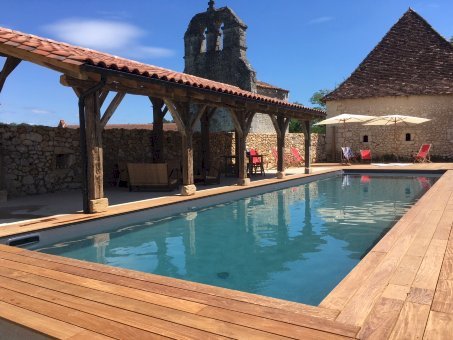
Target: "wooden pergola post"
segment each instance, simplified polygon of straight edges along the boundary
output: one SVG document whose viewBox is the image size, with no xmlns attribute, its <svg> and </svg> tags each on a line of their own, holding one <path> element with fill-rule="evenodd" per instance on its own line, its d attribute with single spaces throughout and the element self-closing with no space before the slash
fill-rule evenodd
<svg viewBox="0 0 453 340">
<path fill-rule="evenodd" d="M 201 142 L 200 140 L 201 148 L 201 166 L 202 174 L 203 178 L 205 178 L 210 167 L 210 139 L 209 128 L 210 120 L 212 116 L 215 112 L 217 108 L 208 108 L 205 113 L 201 116 L 200 120 L 201 126 Z"/>
<path fill-rule="evenodd" d="M 181 195 L 186 196 L 194 195 L 196 192 L 196 186 L 194 185 L 193 164 L 193 129 L 196 122 L 205 112 L 207 106 L 190 105 L 190 102 L 175 102 L 165 97 L 164 102 L 174 119 L 178 127 L 179 132 L 181 133 L 182 143 L 182 173 L 183 185 L 181 191 Z"/>
<path fill-rule="evenodd" d="M 153 154 L 152 155 L 153 163 L 160 163 L 164 162 L 164 146 L 163 139 L 164 141 L 163 121 L 164 117 L 168 110 L 167 108 L 164 108 L 164 101 L 159 98 L 149 97 L 153 107 L 153 129 L 151 137 L 152 149 Z"/>
<path fill-rule="evenodd" d="M 277 163 L 277 179 L 281 179 L 285 177 L 284 151 L 286 131 L 287 131 L 290 120 L 290 118 L 286 118 L 281 115 L 278 116 L 270 115 L 273 124 L 277 134 L 277 152 L 278 156 Z"/>
<path fill-rule="evenodd" d="M 304 157 L 305 163 L 305 174 L 310 174 L 312 170 L 311 167 L 311 126 L 310 121 L 305 121 L 301 122 L 303 123 L 302 125 L 304 129 L 304 133 L 305 153 Z"/>
<path fill-rule="evenodd" d="M 103 182 L 103 164 L 102 129 L 100 114 L 99 99 L 99 91 L 88 94 L 84 98 L 85 128 L 85 137 L 86 153 L 81 156 L 85 158 L 86 170 L 86 202 L 89 204 L 84 209 L 86 213 L 96 213 L 106 211 L 108 207 L 108 199 L 104 197 Z"/>
<path fill-rule="evenodd" d="M 235 127 L 236 135 L 236 153 L 238 165 L 238 185 L 245 186 L 250 185 L 250 178 L 247 177 L 246 146 L 246 141 L 251 125 L 255 112 L 239 111 L 235 111 L 231 110 L 231 116 Z"/>
<path fill-rule="evenodd" d="M 2 90 L 6 80 L 13 70 L 18 66 L 21 61 L 22 60 L 14 57 L 7 57 L 5 61 L 4 65 L 0 73 L 0 94 Z M 7 202 L 7 193 L 4 182 L 4 178 L 2 160 L 3 154 L 2 156 L 1 144 L 0 146 L 0 202 Z"/>
<path fill-rule="evenodd" d="M 86 88 L 72 87 L 79 99 L 80 142 L 82 165 L 82 179 L 83 209 L 84 213 L 97 213 L 106 211 L 109 205 L 108 200 L 104 195 L 103 184 L 103 156 L 102 133 L 106 125 L 125 96 L 126 92 L 118 92 L 112 100 L 101 118 L 101 107 L 108 95 L 109 91 L 104 89 L 105 79 L 102 79 L 101 82 L 90 88 Z"/>
</svg>

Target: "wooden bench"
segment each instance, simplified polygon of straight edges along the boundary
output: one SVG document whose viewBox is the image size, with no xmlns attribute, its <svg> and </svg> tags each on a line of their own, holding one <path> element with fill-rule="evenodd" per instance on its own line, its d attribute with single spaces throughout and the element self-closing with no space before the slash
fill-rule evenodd
<svg viewBox="0 0 453 340">
<path fill-rule="evenodd" d="M 169 168 L 168 163 L 128 163 L 127 166 L 129 178 L 129 190 L 144 188 L 145 189 L 159 191 L 170 191 L 176 189 L 178 186 L 178 181 L 176 172 Z"/>
</svg>

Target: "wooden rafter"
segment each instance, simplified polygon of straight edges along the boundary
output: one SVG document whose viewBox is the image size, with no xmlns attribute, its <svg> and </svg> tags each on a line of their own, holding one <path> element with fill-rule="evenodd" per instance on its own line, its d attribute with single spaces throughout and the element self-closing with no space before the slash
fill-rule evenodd
<svg viewBox="0 0 453 340">
<path fill-rule="evenodd" d="M 100 121 L 101 127 L 102 128 L 104 128 L 109 120 L 112 116 L 123 99 L 127 93 L 123 92 L 118 92 L 112 100 L 111 102 L 104 113 Z"/>
<path fill-rule="evenodd" d="M 192 130 L 193 129 L 197 121 L 198 120 L 199 120 L 206 111 L 208 107 L 208 105 L 204 104 L 206 105 L 202 105 L 201 108 L 198 109 L 196 113 L 192 118 L 191 116 L 191 120 L 190 124 Z"/>
<path fill-rule="evenodd" d="M 181 134 L 186 135 L 186 125 L 181 116 L 175 103 L 169 99 L 168 98 L 164 98 L 163 100 L 165 104 L 173 118 Z"/>
<path fill-rule="evenodd" d="M 101 108 L 108 95 L 110 91 L 105 89 L 103 89 L 100 91 L 99 100 L 99 105 Z"/>
<path fill-rule="evenodd" d="M 239 136 L 243 137 L 244 135 L 244 126 L 242 123 L 242 112 L 237 111 L 233 110 L 230 110 L 231 114 L 231 116 L 235 129 Z"/>
<path fill-rule="evenodd" d="M 7 78 L 11 73 L 18 65 L 21 61 L 22 60 L 14 57 L 7 57 L 1 72 L 0 73 L 0 93 L 2 90 L 5 82 Z"/>
</svg>

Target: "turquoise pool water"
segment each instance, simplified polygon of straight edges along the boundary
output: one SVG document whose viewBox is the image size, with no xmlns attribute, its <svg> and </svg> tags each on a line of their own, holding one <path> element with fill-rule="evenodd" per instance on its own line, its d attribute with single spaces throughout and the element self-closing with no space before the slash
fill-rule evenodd
<svg viewBox="0 0 453 340">
<path fill-rule="evenodd" d="M 314 305 L 318 304 L 350 271 L 372 247 L 434 182 L 438 178 L 433 176 L 384 176 L 368 174 L 364 175 L 339 175 L 286 189 L 200 209 L 158 220 L 149 220 L 139 224 L 120 226 L 115 231 L 62 242 L 39 250 L 43 252 L 204 283 Z"/>
</svg>

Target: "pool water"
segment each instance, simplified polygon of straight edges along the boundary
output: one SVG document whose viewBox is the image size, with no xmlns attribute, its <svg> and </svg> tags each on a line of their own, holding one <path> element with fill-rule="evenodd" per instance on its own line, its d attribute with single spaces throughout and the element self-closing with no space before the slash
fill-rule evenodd
<svg viewBox="0 0 453 340">
<path fill-rule="evenodd" d="M 53 254 L 218 286 L 314 305 L 318 304 L 351 270 L 395 223 L 436 180 L 436 176 L 385 176 L 369 174 L 365 175 L 338 175 L 289 188 L 210 207 L 200 209 L 158 220 L 151 219 L 140 224 L 120 226 L 114 231 L 66 241 L 41 249 L 42 252 Z"/>
</svg>

